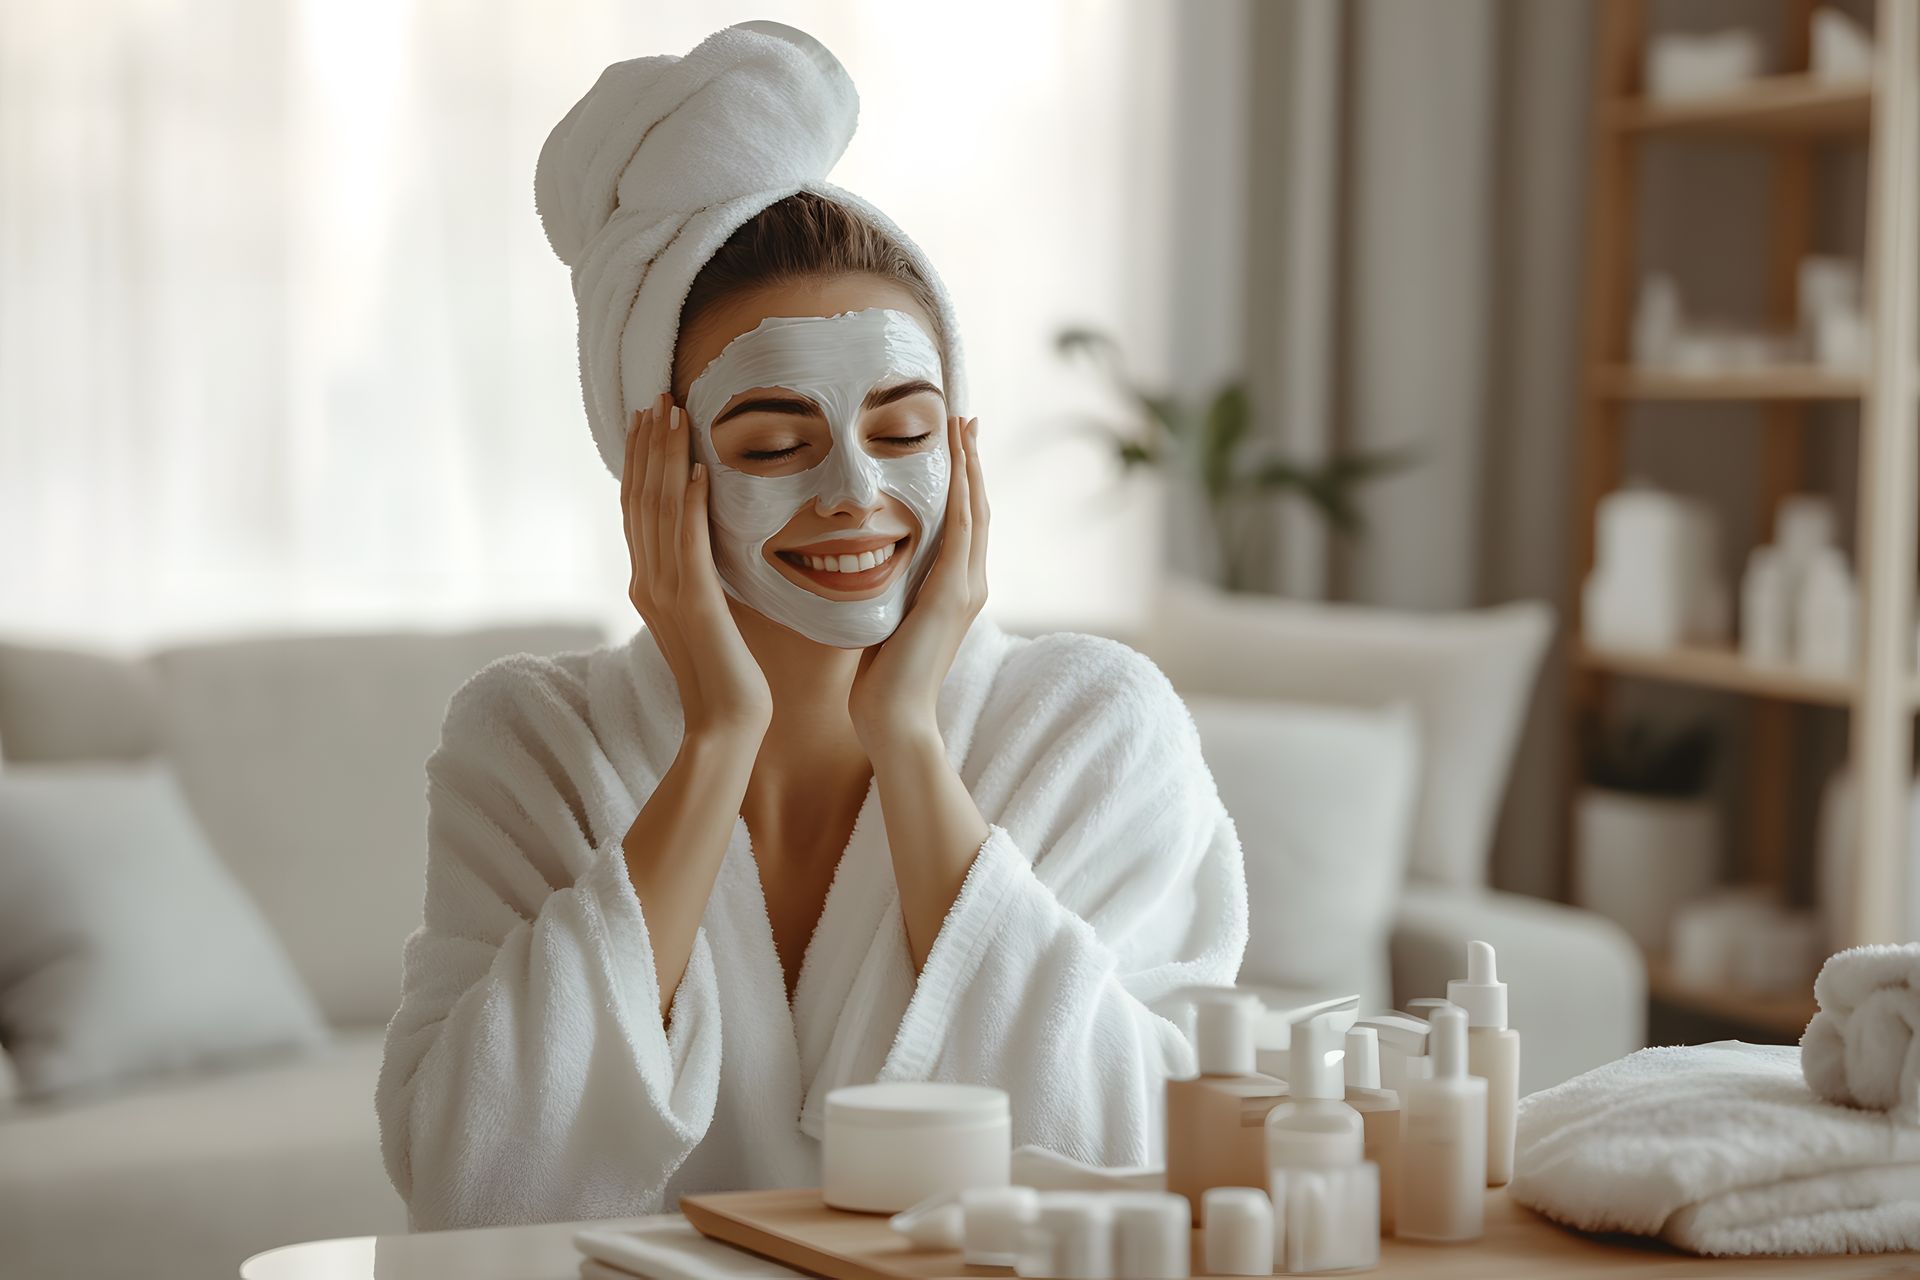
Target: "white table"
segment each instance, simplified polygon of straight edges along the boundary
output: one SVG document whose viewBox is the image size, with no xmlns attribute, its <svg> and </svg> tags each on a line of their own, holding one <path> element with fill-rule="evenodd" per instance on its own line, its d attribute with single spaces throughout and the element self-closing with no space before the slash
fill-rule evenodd
<svg viewBox="0 0 1920 1280">
<path fill-rule="evenodd" d="M 575 1232 L 583 1228 L 621 1228 L 655 1220 L 645 1216 L 587 1221 L 344 1238 L 286 1245 L 257 1254 L 240 1264 L 242 1280 L 578 1280 L 581 1255 L 571 1242 Z"/>
</svg>

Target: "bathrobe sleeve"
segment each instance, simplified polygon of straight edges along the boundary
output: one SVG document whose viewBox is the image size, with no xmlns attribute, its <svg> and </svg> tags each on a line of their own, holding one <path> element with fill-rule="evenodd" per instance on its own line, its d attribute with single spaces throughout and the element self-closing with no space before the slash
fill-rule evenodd
<svg viewBox="0 0 1920 1280">
<path fill-rule="evenodd" d="M 1232 984 L 1247 943 L 1248 907 L 1241 845 L 1202 756 L 1194 719 L 1161 671 L 1146 656 L 1106 638 L 1064 633 L 1040 637 L 1011 655 L 997 676 L 961 770 L 990 828 L 920 974 L 881 1075 L 884 1079 L 972 1081 L 998 1084 L 1011 1093 L 1015 1144 L 1034 1143 L 1096 1164 L 1137 1165 L 1161 1159 L 1164 1080 L 1194 1071 L 1192 1050 L 1180 1029 L 1149 1005 L 1174 999 L 1187 986 Z"/>
<path fill-rule="evenodd" d="M 404 944 L 402 1004 L 388 1026 L 376 1094 L 383 1158 L 415 1230 L 617 1216 L 659 1211 L 668 1179 L 704 1135 L 713 1115 L 721 1045 L 719 1009 L 711 952 L 702 929 L 665 1024 L 645 915 L 629 879 L 621 841 L 639 807 L 594 737 L 581 680 L 554 661 L 522 655 L 493 663 L 456 692 L 426 770 L 429 807 L 424 921 Z"/>
</svg>

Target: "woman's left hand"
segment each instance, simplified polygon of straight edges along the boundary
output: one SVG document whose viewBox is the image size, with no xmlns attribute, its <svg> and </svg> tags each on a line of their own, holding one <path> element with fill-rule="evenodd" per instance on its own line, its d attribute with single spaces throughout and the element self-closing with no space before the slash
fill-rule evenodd
<svg viewBox="0 0 1920 1280">
<path fill-rule="evenodd" d="M 849 709 L 856 732 L 870 755 L 894 743 L 930 733 L 938 737 L 935 713 L 938 695 L 957 651 L 987 597 L 986 562 L 989 511 L 976 450 L 978 420 L 951 416 L 946 424 L 951 466 L 942 545 L 908 612 L 891 636 L 863 653 L 849 694 Z"/>
</svg>

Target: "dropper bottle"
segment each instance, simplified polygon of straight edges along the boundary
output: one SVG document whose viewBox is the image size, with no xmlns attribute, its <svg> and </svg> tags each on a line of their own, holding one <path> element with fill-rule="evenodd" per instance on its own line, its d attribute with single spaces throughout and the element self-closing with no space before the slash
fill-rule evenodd
<svg viewBox="0 0 1920 1280">
<path fill-rule="evenodd" d="M 1508 1023 L 1507 985 L 1497 979 L 1496 952 L 1490 943 L 1475 940 L 1468 944 L 1468 976 L 1448 982 L 1448 999 L 1465 1011 L 1468 1023 L 1468 1072 L 1488 1081 L 1487 1120 L 1487 1186 L 1505 1186 L 1511 1179 L 1513 1170 L 1520 1061 L 1520 1036 Z"/>
</svg>

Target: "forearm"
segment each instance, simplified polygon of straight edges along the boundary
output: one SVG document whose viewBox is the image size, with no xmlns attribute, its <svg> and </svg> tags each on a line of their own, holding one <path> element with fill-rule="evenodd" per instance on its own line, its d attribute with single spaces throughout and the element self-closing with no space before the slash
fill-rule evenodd
<svg viewBox="0 0 1920 1280">
<path fill-rule="evenodd" d="M 930 725 L 890 738 L 870 753 L 887 833 L 910 952 L 916 971 L 921 970 L 989 829 L 969 791 L 949 761 L 938 729 Z"/>
<path fill-rule="evenodd" d="M 688 733 L 673 762 L 627 831 L 623 843 L 629 876 L 644 913 L 659 982 L 661 1016 L 665 1020 L 692 953 L 695 937 L 738 817 L 759 744 L 754 736 L 740 733 Z"/>
</svg>

